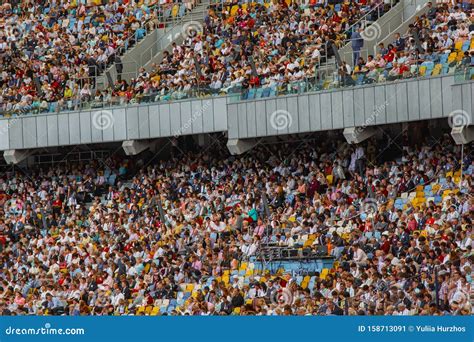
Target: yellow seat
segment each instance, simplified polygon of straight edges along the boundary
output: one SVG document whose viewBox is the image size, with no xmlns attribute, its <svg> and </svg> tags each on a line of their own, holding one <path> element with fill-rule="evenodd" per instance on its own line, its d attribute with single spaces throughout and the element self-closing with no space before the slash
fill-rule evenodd
<svg viewBox="0 0 474 342">
<path fill-rule="evenodd" d="M 423 198 L 424 196 L 424 192 L 420 191 L 422 192 L 417 192 L 416 194 L 416 198 Z"/>
<path fill-rule="evenodd" d="M 461 170 L 457 170 L 459 171 L 454 172 L 453 176 L 454 174 L 454 177 L 460 177 L 461 175 Z"/>
<path fill-rule="evenodd" d="M 233 313 L 236 314 L 240 314 L 241 310 L 241 308 L 240 307 L 236 307 L 235 309 L 234 307 Z"/>
<path fill-rule="evenodd" d="M 448 63 L 451 63 L 455 61 L 457 57 L 457 53 L 456 52 L 452 52 L 448 57 Z"/>
<path fill-rule="evenodd" d="M 439 63 L 435 65 L 433 69 L 433 72 L 435 72 L 439 73 L 442 69 L 443 65 L 440 63 Z"/>
<path fill-rule="evenodd" d="M 186 287 L 186 292 L 192 292 L 194 288 L 194 284 L 187 284 Z"/>
<path fill-rule="evenodd" d="M 416 190 L 417 194 L 419 192 L 423 192 L 424 188 L 424 186 L 422 185 L 418 185 L 417 187 L 416 185 Z"/>
<path fill-rule="evenodd" d="M 324 268 L 321 273 L 320 276 L 320 278 L 324 280 L 324 278 L 325 280 L 327 276 L 329 272 L 330 271 L 326 268 Z"/>
<path fill-rule="evenodd" d="M 329 185 L 332 185 L 333 181 L 333 175 L 327 175 L 326 178 Z"/>
<path fill-rule="evenodd" d="M 453 177 L 453 173 L 454 172 L 450 171 L 446 173 L 446 177 Z"/>
<path fill-rule="evenodd" d="M 153 310 L 153 306 L 147 306 L 145 309 L 145 313 L 148 315 L 150 315 Z"/>
<path fill-rule="evenodd" d="M 159 314 L 160 310 L 161 309 L 157 306 L 155 306 L 151 312 L 150 315 L 155 316 Z"/>
<path fill-rule="evenodd" d="M 145 307 L 142 306 L 137 309 L 137 314 L 145 312 Z"/>
<path fill-rule="evenodd" d="M 455 51 L 460 51 L 462 50 L 463 42 L 464 41 L 460 40 L 455 43 L 455 48 L 454 46 Z"/>
<path fill-rule="evenodd" d="M 232 6 L 230 13 L 231 16 L 235 16 L 239 8 L 238 5 L 233 5 L 235 6 Z"/>
<path fill-rule="evenodd" d="M 421 66 L 419 69 L 419 73 L 421 76 L 425 76 L 427 68 L 426 66 Z"/>
<path fill-rule="evenodd" d="M 247 269 L 247 264 L 248 266 L 247 262 L 242 262 L 240 266 L 240 270 L 242 271 Z"/>
<path fill-rule="evenodd" d="M 179 5 L 174 5 L 172 9 L 172 10 L 171 14 L 173 18 L 177 17 L 179 10 Z"/>
<path fill-rule="evenodd" d="M 443 192 L 443 196 L 448 196 L 453 192 L 450 190 L 444 190 Z"/>
</svg>

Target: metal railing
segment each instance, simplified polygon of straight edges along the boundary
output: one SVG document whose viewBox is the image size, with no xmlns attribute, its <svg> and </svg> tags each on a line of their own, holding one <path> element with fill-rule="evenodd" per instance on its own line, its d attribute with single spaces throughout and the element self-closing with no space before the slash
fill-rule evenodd
<svg viewBox="0 0 474 342">
<path fill-rule="evenodd" d="M 45 113 L 89 110 L 94 111 L 100 111 L 120 106 L 135 106 L 140 104 L 165 103 L 172 101 L 210 98 L 216 96 L 227 96 L 229 102 L 235 102 L 288 95 L 331 90 L 375 84 L 380 84 L 407 79 L 414 79 L 434 76 L 426 65 L 413 65 L 410 70 L 402 74 L 389 73 L 391 69 L 380 69 L 374 74 L 364 71 L 351 75 L 346 75 L 340 72 L 325 73 L 325 72 L 318 73 L 313 77 L 309 77 L 299 80 L 275 84 L 266 84 L 258 87 L 244 88 L 240 85 L 218 89 L 213 89 L 207 86 L 200 86 L 186 90 L 178 90 L 167 92 L 160 92 L 143 94 L 130 100 L 122 96 L 113 96 L 109 98 L 100 100 L 85 100 L 77 98 L 66 101 L 48 103 L 47 107 L 38 106 L 34 108 L 24 109 L 19 112 L 7 112 L 2 114 L 12 115 L 37 114 Z M 455 75 L 457 82 L 474 81 L 474 67 L 458 65 L 458 67 L 454 67 L 441 71 L 438 75 Z"/>
<path fill-rule="evenodd" d="M 172 20 L 163 20 L 164 26 L 164 31 L 160 38 L 154 42 L 143 51 L 140 56 L 140 65 L 144 66 L 150 62 L 159 52 L 164 50 L 168 46 L 177 38 L 178 38 L 186 22 L 199 21 L 204 21 L 205 15 L 207 15 L 207 11 L 199 12 L 197 16 L 195 15 L 191 18 L 189 17 L 193 15 L 193 12 L 190 12 L 182 16 L 172 17 L 171 16 Z M 210 3 L 209 0 L 199 1 L 197 5 L 194 7 L 194 11 L 198 6 L 208 3 Z M 205 7 L 207 9 L 209 5 Z"/>
</svg>

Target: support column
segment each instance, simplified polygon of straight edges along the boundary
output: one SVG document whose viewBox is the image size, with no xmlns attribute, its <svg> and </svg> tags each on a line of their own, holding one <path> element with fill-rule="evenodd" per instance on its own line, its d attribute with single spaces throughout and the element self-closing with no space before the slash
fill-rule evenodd
<svg viewBox="0 0 474 342">
<path fill-rule="evenodd" d="M 154 145 L 154 142 L 152 141 L 145 140 L 141 141 L 135 140 L 127 140 L 122 142 L 122 147 L 124 150 L 126 155 L 131 156 L 136 155 L 144 151 L 149 148 L 152 149 Z"/>
<path fill-rule="evenodd" d="M 256 140 L 254 139 L 244 139 L 246 140 L 238 139 L 229 139 L 227 145 L 227 147 L 232 155 L 239 155 L 244 153 L 248 151 L 253 148 L 256 144 Z"/>
<path fill-rule="evenodd" d="M 346 140 L 349 144 L 358 144 L 371 137 L 376 134 L 376 129 L 373 127 L 366 127 L 363 126 L 359 127 L 349 127 L 344 129 L 343 133 Z"/>
<path fill-rule="evenodd" d="M 30 150 L 5 150 L 3 156 L 4 154 L 4 159 L 6 160 L 7 164 L 17 164 L 21 162 L 31 155 L 32 151 Z"/>
<path fill-rule="evenodd" d="M 451 131 L 451 135 L 456 144 L 459 145 L 467 144 L 473 141 L 474 139 L 474 126 L 454 126 Z"/>
</svg>

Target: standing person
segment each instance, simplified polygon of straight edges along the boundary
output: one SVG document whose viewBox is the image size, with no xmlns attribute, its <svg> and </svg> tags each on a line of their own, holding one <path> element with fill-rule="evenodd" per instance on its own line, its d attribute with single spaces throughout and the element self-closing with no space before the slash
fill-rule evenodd
<svg viewBox="0 0 474 342">
<path fill-rule="evenodd" d="M 358 60 L 360 56 L 360 52 L 364 44 L 364 42 L 363 38 L 361 34 L 363 30 L 360 26 L 353 34 L 351 38 L 351 42 L 353 53 L 353 65 L 356 65 L 357 61 Z"/>
<path fill-rule="evenodd" d="M 119 55 L 115 53 L 114 62 L 117 74 L 117 81 L 119 81 L 120 82 L 122 80 L 123 64 Z"/>
</svg>

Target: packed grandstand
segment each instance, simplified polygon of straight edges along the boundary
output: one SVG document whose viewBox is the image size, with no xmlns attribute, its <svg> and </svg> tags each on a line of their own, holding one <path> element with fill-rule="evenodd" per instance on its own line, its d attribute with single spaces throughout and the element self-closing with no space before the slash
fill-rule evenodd
<svg viewBox="0 0 474 342">
<path fill-rule="evenodd" d="M 394 154 L 386 152 L 385 141 L 372 140 L 355 148 L 340 140 L 323 143 L 318 139 L 293 144 L 263 145 L 240 157 L 229 156 L 218 142 L 205 152 L 176 151 L 166 160 L 149 162 L 140 166 L 129 160 L 113 158 L 102 161 L 5 172 L 0 180 L 0 190 L 4 210 L 0 224 L 0 241 L 2 269 L 0 308 L 3 314 L 72 315 L 211 315 L 330 315 L 465 315 L 471 313 L 470 292 L 473 259 L 472 224 L 473 205 L 472 176 L 474 165 L 471 153 L 466 153 L 461 166 L 461 149 L 451 143 L 449 135 L 411 145 L 408 138 L 397 142 L 403 149 Z M 260 249 L 269 246 L 316 250 L 322 247 L 335 258 L 333 266 L 314 273 L 300 274 L 279 269 L 270 272 L 256 257 Z M 265 215 L 264 192 L 268 199 L 269 216 Z"/>
<path fill-rule="evenodd" d="M 473 260 L 472 220 L 474 212 L 472 144 L 456 145 L 440 122 L 436 129 L 427 125 L 405 127 L 400 134 L 378 134 L 355 146 L 325 131 L 300 140 L 289 137 L 270 142 L 266 140 L 239 156 L 229 154 L 222 134 L 211 135 L 208 146 L 197 146 L 182 137 L 174 137 L 168 153 L 158 155 L 150 152 L 131 157 L 118 153 L 81 162 L 71 162 L 65 152 L 61 162 L 0 167 L 0 313 L 6 315 L 470 315 L 473 309 Z M 201 1 L 3 1 L 0 7 L 0 113 L 5 116 L 22 116 L 103 106 L 179 100 L 194 97 L 237 94 L 239 100 L 395 81 L 399 79 L 458 74 L 465 82 L 474 78 L 474 11 L 470 0 L 428 3 L 428 10 L 387 46 L 378 43 L 375 54 L 361 54 L 364 31 L 359 20 L 374 22 L 394 7 L 396 1 L 211 1 L 204 22 L 191 29 L 149 69 L 139 68 L 134 78 L 122 76 L 122 56 L 154 30 L 169 26 L 169 18 L 185 17 Z M 311 258 L 325 261 L 321 269 L 289 269 L 269 254 L 269 250 L 295 263 Z M 99 87 L 97 77 L 115 67 L 117 77 L 112 85 Z M 351 44 L 351 62 L 339 61 L 332 47 L 341 48 Z M 326 70 L 331 60 L 340 67 L 321 77 L 319 70 Z"/>
<path fill-rule="evenodd" d="M 397 38 L 386 46 L 380 44 L 374 53 L 368 51 L 365 58 L 360 55 L 363 28 L 357 25 L 362 17 L 366 22 L 372 22 L 389 10 L 395 2 L 363 1 L 345 3 L 324 7 L 320 1 L 279 1 L 233 4 L 238 2 L 213 3 L 203 23 L 188 24 L 182 44 L 174 44 L 170 51 L 165 51 L 161 61 L 149 70 L 141 69 L 130 79 L 121 78 L 123 67 L 120 57 L 126 49 L 144 37 L 149 30 L 163 26 L 172 11 L 185 13 L 194 6 L 194 2 L 185 2 L 177 8 L 171 3 L 167 8 L 155 1 L 150 3 L 113 1 L 101 7 L 67 1 L 51 2 L 34 2 L 24 1 L 13 6 L 7 2 L 2 7 L 0 19 L 0 61 L 0 111 L 6 114 L 38 113 L 116 104 L 167 101 L 205 95 L 236 94 L 243 99 L 344 86 L 353 86 L 407 78 L 458 73 L 468 80 L 474 76 L 474 13 L 470 2 L 437 2 L 411 25 L 407 32 L 398 32 Z M 321 76 L 318 72 L 332 51 L 329 41 L 339 48 L 349 41 L 354 47 L 354 65 L 341 65 L 339 73 Z M 97 77 L 115 64 L 119 76 L 114 83 L 102 89 L 95 87 Z"/>
</svg>

